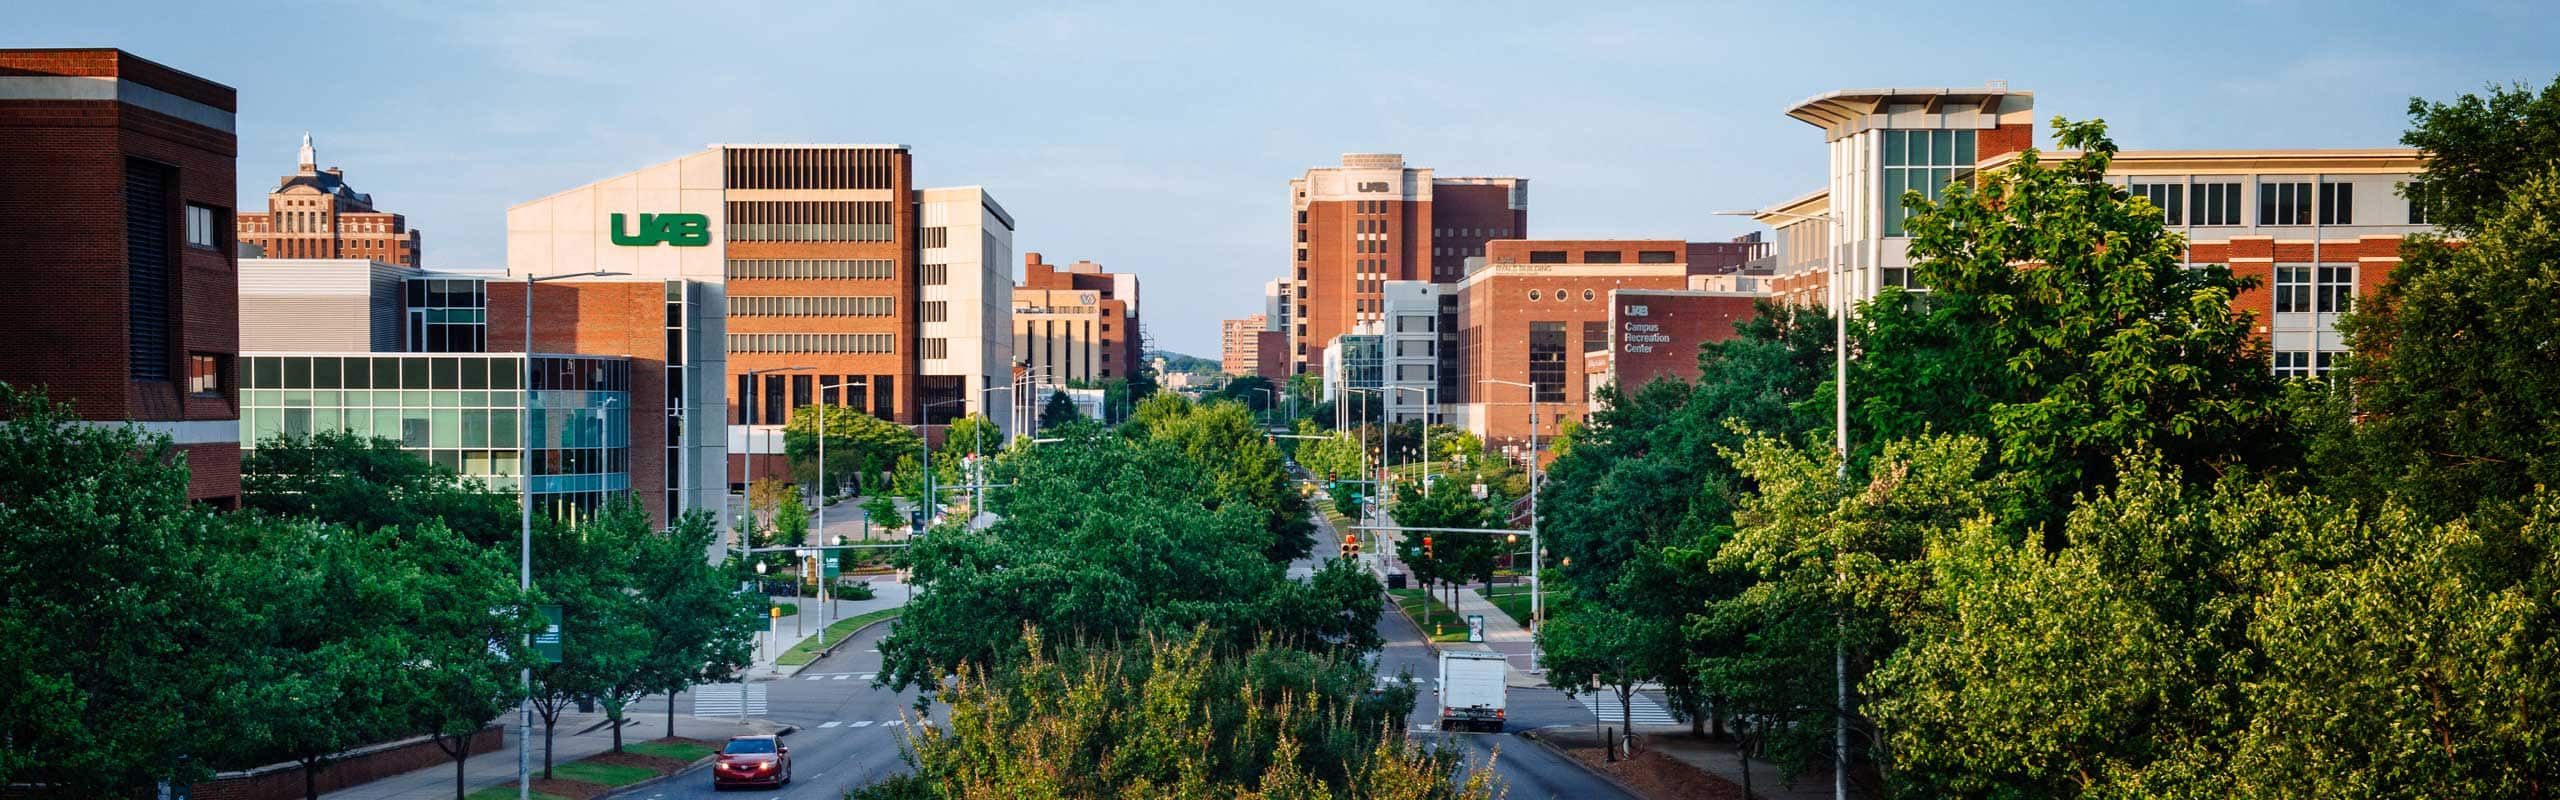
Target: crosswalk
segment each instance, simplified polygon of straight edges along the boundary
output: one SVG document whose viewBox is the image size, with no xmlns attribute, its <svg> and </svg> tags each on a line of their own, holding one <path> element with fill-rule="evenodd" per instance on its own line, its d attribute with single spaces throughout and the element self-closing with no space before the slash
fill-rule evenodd
<svg viewBox="0 0 2560 800">
<path fill-rule="evenodd" d="M 1627 705 L 1634 725 L 1674 725 L 1681 724 L 1664 707 L 1642 693 L 1636 693 Z M 1615 692 L 1609 689 L 1581 694 L 1579 700 L 1583 706 L 1594 714 L 1600 724 L 1615 724 L 1622 720 L 1621 707 Z"/>
<path fill-rule="evenodd" d="M 816 729 L 859 729 L 876 727 L 880 729 L 889 729 L 906 727 L 909 723 L 901 718 L 883 721 L 863 720 L 832 720 L 817 724 Z M 930 720 L 915 724 L 925 727 L 930 727 L 934 724 Z"/>
<path fill-rule="evenodd" d="M 851 680 L 871 681 L 877 677 L 877 673 L 828 673 L 801 676 L 804 681 L 819 681 L 834 680 L 838 681 Z"/>
</svg>

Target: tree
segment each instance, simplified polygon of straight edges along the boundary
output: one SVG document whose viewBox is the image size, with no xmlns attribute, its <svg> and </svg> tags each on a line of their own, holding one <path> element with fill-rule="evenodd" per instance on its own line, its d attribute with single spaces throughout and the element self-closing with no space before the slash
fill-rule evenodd
<svg viewBox="0 0 2560 800">
<path fill-rule="evenodd" d="M 695 511 L 680 516 L 663 531 L 640 531 L 636 536 L 628 572 L 633 614 L 647 641 L 636 659 L 600 680 L 597 697 L 613 727 L 614 751 L 622 751 L 622 721 L 628 704 L 649 693 L 666 694 L 670 707 L 668 736 L 672 737 L 674 695 L 696 684 L 720 679 L 748 665 L 763 603 L 761 599 L 738 595 L 725 575 L 705 562 L 704 554 L 716 539 L 716 527 L 707 512 Z M 615 524 L 629 524 L 618 516 Z"/>
<path fill-rule="evenodd" d="M 1359 442 L 1348 432 L 1325 433 L 1309 419 L 1298 422 L 1298 436 L 1325 435 L 1322 439 L 1300 440 L 1294 459 L 1300 467 L 1318 479 L 1327 481 L 1364 478 L 1364 463 Z"/>
<path fill-rule="evenodd" d="M 524 649 L 524 637 L 543 626 L 515 584 L 515 563 L 502 551 L 476 546 L 431 521 L 409 531 L 408 570 L 417 599 L 418 614 L 411 622 L 411 668 L 380 678 L 404 682 L 400 692 L 418 701 L 403 710 L 407 731 L 427 735 L 454 762 L 456 799 L 463 797 L 470 739 L 520 697 L 516 673 L 530 656 Z"/>
<path fill-rule="evenodd" d="M 1054 390 L 1044 404 L 1039 419 L 1040 427 L 1044 432 L 1082 418 L 1081 412 L 1063 390 Z"/>
<path fill-rule="evenodd" d="M 210 517 L 188 502 L 189 467 L 167 438 L 129 426 L 86 424 L 40 394 L 0 384 L 0 587 L 0 722 L 0 784 L 38 783 L 92 796 L 112 796 L 178 775 L 181 756 L 217 738 L 204 729 L 215 689 L 229 672 L 223 644 L 205 626 L 207 611 L 224 608 L 223 599 L 203 583 L 214 529 Z"/>
<path fill-rule="evenodd" d="M 2487 97 L 2467 93 L 2450 103 L 2432 103 L 2413 97 L 2407 107 L 2411 125 L 2401 142 L 2424 151 L 2425 169 L 2403 187 L 2403 192 L 2422 212 L 2426 221 L 2463 240 L 2476 237 L 2495 219 L 2509 214 L 2513 196 L 2528 182 L 2543 178 L 2560 165 L 2560 79 L 2536 93 L 2521 83 L 2511 88 L 2491 86 Z"/>
<path fill-rule="evenodd" d="M 560 659 L 539 661 L 534 665 L 532 703 L 544 726 L 543 778 L 551 779 L 557 716 L 573 704 L 612 693 L 617 685 L 634 683 L 647 668 L 652 638 L 643 599 L 634 592 L 637 579 L 634 569 L 655 525 L 634 501 L 615 501 L 579 526 L 547 525 L 536 539 L 537 587 L 542 601 L 559 606 L 561 621 Z M 783 509 L 797 507 L 796 496 L 787 498 Z"/>
<path fill-rule="evenodd" d="M 2161 211 L 2107 178 L 2115 148 L 2102 123 L 2054 120 L 2056 141 L 2081 153 L 2050 165 L 2032 148 L 2021 153 L 2015 166 L 1981 178 L 1979 189 L 1958 182 L 1936 204 L 1906 194 L 1913 278 L 1930 289 L 1925 297 L 1889 289 L 1861 307 L 1858 415 L 1868 430 L 1860 462 L 1888 443 L 1934 432 L 1986 436 L 1998 462 L 2027 490 L 2015 520 L 2035 527 L 2051 523 L 2074 494 L 2109 484 L 2115 458 L 2145 448 L 2200 480 L 2232 465 L 2290 464 L 2296 441 L 2283 430 L 2277 387 L 2251 316 L 2231 306 L 2246 283 L 2220 268 L 2189 269 L 2183 261 L 2185 239 L 2166 228 Z"/>
<path fill-rule="evenodd" d="M 307 437 L 279 436 L 242 453 L 242 498 L 244 507 L 286 516 L 323 520 L 366 530 L 388 527 L 409 527 L 432 518 L 475 542 L 487 545 L 513 543 L 519 536 L 518 498 L 492 490 L 405 449 L 396 439 L 358 436 L 342 430 L 322 430 Z"/>
<path fill-rule="evenodd" d="M 1469 579 L 1482 579 L 1488 586 L 1499 555 L 1508 547 L 1503 537 L 1486 533 L 1404 532 L 1406 562 L 1414 566 L 1417 580 L 1446 582 L 1449 593 L 1447 604 L 1454 612 L 1460 609 L 1457 593 Z M 1502 517 L 1500 510 L 1508 507 L 1511 499 L 1494 493 L 1483 499 L 1475 498 L 1470 488 L 1453 481 L 1439 481 L 1427 486 L 1411 481 L 1396 484 L 1396 500 L 1388 511 L 1398 526 L 1425 528 L 1493 528 Z M 1413 559 L 1420 539 L 1429 538 L 1433 545 L 1419 560 Z"/>
<path fill-rule="evenodd" d="M 1130 436 L 1177 446 L 1185 457 L 1200 466 L 1210 491 L 1202 495 L 1211 510 L 1238 503 L 1261 510 L 1270 539 L 1264 551 L 1274 562 L 1301 558 L 1313 551 L 1313 528 L 1304 497 L 1297 493 L 1277 448 L 1242 405 L 1221 401 L 1196 405 L 1178 394 L 1160 394 L 1141 405 L 1124 431 Z"/>
<path fill-rule="evenodd" d="M 817 456 L 819 427 L 825 427 L 826 473 L 821 493 L 832 496 L 838 488 L 847 486 L 856 494 L 871 494 L 877 478 L 893 466 L 898 457 L 919 452 L 920 446 L 916 431 L 845 406 L 819 405 L 795 409 L 785 430 L 785 449 L 796 480 L 813 486 L 818 484 Z"/>
<path fill-rule="evenodd" d="M 1565 692 L 1569 698 L 1599 685 L 1613 690 L 1621 705 L 1620 732 L 1632 733 L 1631 703 L 1636 687 L 1685 668 L 1679 636 L 1670 621 L 1609 608 L 1596 608 L 1549 622 L 1536 633 L 1548 684 Z"/>
</svg>

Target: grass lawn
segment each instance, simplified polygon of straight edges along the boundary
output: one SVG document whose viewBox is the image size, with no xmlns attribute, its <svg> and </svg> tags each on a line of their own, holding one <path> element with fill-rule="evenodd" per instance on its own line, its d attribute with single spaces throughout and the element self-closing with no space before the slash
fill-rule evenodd
<svg viewBox="0 0 2560 800">
<path fill-rule="evenodd" d="M 841 620 L 826 628 L 826 642 L 830 645 L 841 641 L 858 629 L 873 622 L 898 616 L 902 609 L 893 608 L 874 611 Z M 812 635 L 794 646 L 778 657 L 776 663 L 783 666 L 793 666 L 804 665 L 814 661 L 825 645 L 819 644 L 819 637 Z"/>
<path fill-rule="evenodd" d="M 715 747 L 701 744 L 673 741 L 650 741 L 625 744 L 625 750 L 637 754 L 669 758 L 690 762 L 701 758 L 715 751 Z"/>
<path fill-rule="evenodd" d="M 514 785 L 481 788 L 466 795 L 466 800 L 516 800 L 518 793 Z M 568 800 L 556 795 L 537 791 L 531 793 L 532 800 Z"/>
<path fill-rule="evenodd" d="M 798 606 L 794 603 L 785 602 L 771 604 L 780 609 L 779 615 L 783 617 L 795 616 L 798 612 Z"/>
<path fill-rule="evenodd" d="M 1462 642 L 1466 640 L 1467 629 L 1463 618 L 1454 614 L 1439 599 L 1420 589 L 1389 590 L 1397 603 L 1416 623 L 1426 637 L 1435 642 Z M 1441 623 L 1442 634 L 1432 636 L 1431 629 L 1435 620 Z"/>
<path fill-rule="evenodd" d="M 634 766 L 597 763 L 582 760 L 555 765 L 552 777 L 613 786 L 619 786 L 634 783 L 655 777 L 659 774 L 647 768 Z"/>
<path fill-rule="evenodd" d="M 1500 584 L 1494 587 L 1488 599 L 1523 628 L 1527 628 L 1531 610 L 1531 594 L 1525 585 Z M 1570 613 L 1574 603 L 1571 588 L 1550 579 L 1544 590 L 1544 610 L 1547 620 L 1551 622 Z"/>
</svg>

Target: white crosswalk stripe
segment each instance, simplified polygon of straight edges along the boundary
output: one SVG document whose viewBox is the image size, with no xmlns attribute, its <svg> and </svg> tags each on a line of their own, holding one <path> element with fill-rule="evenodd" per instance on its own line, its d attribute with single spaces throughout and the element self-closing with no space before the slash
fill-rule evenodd
<svg viewBox="0 0 2560 800">
<path fill-rule="evenodd" d="M 1641 693 L 1636 693 L 1628 705 L 1633 725 L 1675 725 L 1680 723 L 1668 711 L 1652 699 Z M 1621 708 L 1614 691 L 1603 690 L 1596 692 L 1583 694 L 1580 698 L 1581 703 L 1595 715 L 1601 724 L 1610 724 L 1622 721 Z"/>
<path fill-rule="evenodd" d="M 838 681 L 847 680 L 854 676 L 848 674 L 846 675 L 836 675 L 833 679 Z"/>
<path fill-rule="evenodd" d="M 817 726 L 822 729 L 834 728 L 844 723 L 840 721 L 828 721 Z"/>
<path fill-rule="evenodd" d="M 827 676 L 814 675 L 805 678 L 806 681 L 818 681 L 825 680 Z"/>
<path fill-rule="evenodd" d="M 858 728 L 867 727 L 874 724 L 872 721 L 866 720 L 851 722 L 849 727 Z"/>
</svg>

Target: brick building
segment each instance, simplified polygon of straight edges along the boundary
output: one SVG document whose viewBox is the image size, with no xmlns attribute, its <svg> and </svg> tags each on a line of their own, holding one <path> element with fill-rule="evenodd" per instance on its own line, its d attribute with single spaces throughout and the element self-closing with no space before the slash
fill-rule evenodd
<svg viewBox="0 0 2560 800">
<path fill-rule="evenodd" d="M 235 89 L 114 49 L 0 49 L 0 243 L 0 267 L 27 288 L 0 301 L 0 339 L 11 345 L 0 361 L 0 380 L 20 387 L 42 387 L 86 420 L 132 423 L 172 438 L 192 469 L 189 497 L 219 504 L 235 504 L 239 493 L 238 396 L 233 380 L 238 339 L 236 246 L 233 226 L 236 168 Z"/>
<path fill-rule="evenodd" d="M 1240 377 L 1260 374 L 1261 357 L 1260 352 L 1261 336 L 1268 326 L 1268 318 L 1263 314 L 1254 314 L 1245 318 L 1221 320 L 1221 371 L 1230 376 Z"/>
<path fill-rule="evenodd" d="M 1736 324 L 1750 318 L 1760 293 L 1681 290 L 1617 289 L 1609 293 L 1606 326 L 1606 346 L 1583 351 L 1586 387 L 1615 386 L 1631 392 L 1661 378 L 1693 383 L 1699 376 L 1698 357 L 1702 345 L 1734 338 Z"/>
<path fill-rule="evenodd" d="M 403 215 L 376 210 L 369 194 L 354 191 L 345 181 L 340 167 L 318 168 L 312 138 L 306 132 L 299 150 L 297 173 L 280 178 L 278 188 L 268 195 L 268 212 L 238 214 L 237 226 L 239 242 L 256 247 L 266 256 L 281 258 L 331 259 L 358 258 L 411 267 L 422 266 L 420 232 L 408 228 Z"/>
<path fill-rule="evenodd" d="M 1038 252 L 1027 252 L 1023 280 L 1014 290 L 1012 307 L 1013 351 L 1015 360 L 1028 368 L 1027 379 L 1046 384 L 1063 384 L 1070 381 L 1095 383 L 1128 377 L 1141 367 L 1143 344 L 1139 281 L 1134 274 L 1105 272 L 1097 263 L 1082 260 L 1063 266 L 1047 264 Z"/>
<path fill-rule="evenodd" d="M 1563 422 L 1587 415 L 1592 388 L 1583 354 L 1609 348 L 1612 290 L 1683 290 L 1689 285 L 1688 243 L 1680 240 L 1507 240 L 1488 243 L 1483 262 L 1457 284 L 1456 375 L 1441 403 L 1464 417 L 1463 425 L 1494 445 L 1511 448 L 1525 443 L 1531 432 L 1530 413 L 1538 414 L 1540 433 L 1552 435 Z M 1488 381 L 1528 384 L 1534 389 Z"/>
<path fill-rule="evenodd" d="M 1526 237 L 1527 179 L 1511 177 L 1436 177 L 1432 169 L 1408 167 L 1400 154 L 1344 154 L 1339 167 L 1318 167 L 1291 181 L 1293 224 L 1290 330 L 1293 370 L 1321 372 L 1321 353 L 1329 341 L 1361 324 L 1382 319 L 1385 281 L 1455 282 L 1464 276 L 1467 258 L 1483 255 L 1487 241 Z"/>
</svg>

